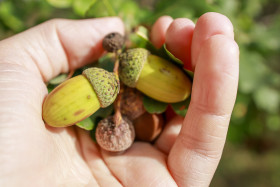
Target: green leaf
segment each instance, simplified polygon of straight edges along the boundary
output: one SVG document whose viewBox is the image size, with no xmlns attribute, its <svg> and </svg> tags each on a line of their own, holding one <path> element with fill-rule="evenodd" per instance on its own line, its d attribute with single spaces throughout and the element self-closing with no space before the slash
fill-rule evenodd
<svg viewBox="0 0 280 187">
<path fill-rule="evenodd" d="M 107 117 L 113 113 L 114 107 L 113 109 L 113 104 L 105 108 L 101 108 L 96 111 L 95 113 L 90 116 L 90 117 L 93 121 L 97 118 L 102 118 L 102 119 Z"/>
<path fill-rule="evenodd" d="M 115 16 L 117 15 L 115 10 L 112 5 L 111 1 L 107 0 L 96 0 L 90 7 L 86 12 L 85 15 L 87 17 L 102 17 Z"/>
<path fill-rule="evenodd" d="M 145 11 L 143 8 L 138 5 L 137 1 L 131 0 L 118 0 L 120 5 L 122 6 L 115 6 L 119 17 L 120 16 L 124 23 L 126 29 L 129 30 L 134 27 L 138 25 L 140 21 L 142 16 Z M 117 0 L 115 0 L 113 1 L 116 2 Z"/>
<path fill-rule="evenodd" d="M 280 100 L 278 92 L 272 88 L 266 86 L 262 86 L 253 94 L 253 98 L 256 104 L 259 109 L 262 109 L 270 113 L 277 113 L 279 109 L 279 106 Z"/>
<path fill-rule="evenodd" d="M 49 85 L 47 86 L 48 92 L 49 94 L 54 88 L 55 87 L 50 87 Z"/>
<path fill-rule="evenodd" d="M 136 31 L 135 33 L 136 35 L 134 36 L 138 37 L 137 42 L 141 44 L 141 46 L 137 46 L 135 47 L 140 47 L 144 48 L 148 50 L 153 54 L 158 54 L 158 48 L 157 50 L 149 40 L 148 37 L 148 32 L 147 28 L 146 28 L 143 26 L 139 26 Z"/>
<path fill-rule="evenodd" d="M 184 64 L 181 60 L 176 57 L 167 49 L 165 44 L 159 49 L 159 53 L 168 60 L 172 62 L 182 68 L 187 75 L 190 79 L 192 81 L 193 81 L 194 73 L 194 72 L 188 70 L 184 68 L 183 69 Z"/>
<path fill-rule="evenodd" d="M 90 136 L 93 141 L 96 142 L 96 136 L 95 135 L 96 129 L 100 120 L 102 120 L 102 118 L 96 118 L 94 121 L 94 125 L 95 123 L 94 127 L 90 132 Z"/>
<path fill-rule="evenodd" d="M 143 104 L 146 111 L 150 113 L 155 113 L 159 114 L 165 112 L 166 108 L 167 110 L 168 103 L 161 102 L 153 99 L 147 96 L 144 96 L 143 99 Z"/>
<path fill-rule="evenodd" d="M 99 121 L 111 115 L 112 115 L 113 111 L 114 110 L 113 105 L 111 105 L 105 108 L 101 108 L 92 115 L 90 117 L 94 124 L 94 128 L 90 131 L 90 136 L 93 141 L 96 142 L 95 133 L 96 129 L 98 125 Z"/>
<path fill-rule="evenodd" d="M 264 81 L 266 77 L 269 73 L 269 69 L 268 68 L 265 64 L 265 60 L 259 53 L 255 52 L 251 52 L 244 48 L 240 48 L 240 73 L 239 90 L 243 93 L 252 93 L 259 88 L 261 84 L 263 84 Z"/>
<path fill-rule="evenodd" d="M 67 81 L 68 74 L 61 74 L 57 76 L 49 81 L 50 84 L 56 85 L 61 83 L 65 81 L 66 79 Z"/>
<path fill-rule="evenodd" d="M 113 111 L 113 105 L 111 105 L 105 108 L 101 108 L 98 110 L 93 114 L 89 117 L 78 123 L 76 125 L 86 130 L 90 130 L 90 135 L 94 142 L 95 140 L 96 142 L 95 137 L 95 130 L 97 126 L 99 121 L 111 115 Z"/>
<path fill-rule="evenodd" d="M 79 122 L 76 124 L 77 126 L 86 130 L 92 130 L 94 128 L 94 124 L 91 118 L 89 117 L 85 119 L 84 120 Z"/>
<path fill-rule="evenodd" d="M 73 0 L 47 0 L 48 3 L 53 6 L 57 8 L 67 8 L 71 7 L 72 3 Z"/>
<path fill-rule="evenodd" d="M 280 128 L 280 116 L 276 114 L 277 115 L 269 115 L 266 120 L 266 123 L 269 129 L 275 131 L 279 130 Z"/>
<path fill-rule="evenodd" d="M 163 45 L 161 51 L 162 49 L 164 54 L 165 53 L 170 59 L 171 60 L 181 66 L 183 66 L 184 65 L 182 61 L 177 58 L 167 49 L 165 44 Z"/>
<path fill-rule="evenodd" d="M 192 82 L 194 77 L 194 72 L 188 70 L 184 68 L 183 69 L 184 71 L 190 79 Z"/>
<path fill-rule="evenodd" d="M 263 134 L 264 128 L 264 126 L 262 122 L 259 117 L 260 116 L 258 116 L 254 118 L 249 121 L 248 126 L 248 131 L 249 135 L 255 137 L 259 137 Z"/>
<path fill-rule="evenodd" d="M 114 61 L 114 57 L 112 53 L 108 53 L 108 54 L 100 58 L 96 64 L 95 65 L 95 66 L 106 70 L 110 72 L 113 72 L 115 62 Z"/>
<path fill-rule="evenodd" d="M 12 3 L 12 2 L 7 1 L 5 2 L 1 2 L 0 5 L 0 22 L 1 24 L 1 19 L 5 25 L 12 30 L 16 32 L 19 32 L 23 30 L 24 29 L 24 25 L 23 21 L 16 16 L 15 17 L 15 12 L 14 7 Z"/>
<path fill-rule="evenodd" d="M 176 103 L 172 103 L 171 106 L 174 111 L 177 115 L 179 115 L 183 117 L 185 117 L 186 114 L 190 103 L 191 97 L 188 97 L 187 99 L 181 102 Z"/>
<path fill-rule="evenodd" d="M 148 36 L 149 32 L 148 34 L 148 29 L 145 27 L 140 25 L 137 29 L 136 34 L 137 34 L 145 40 L 149 42 Z"/>
<path fill-rule="evenodd" d="M 72 7 L 73 7 L 74 12 L 80 16 L 82 16 L 82 17 L 86 16 L 86 13 L 89 9 L 96 1 L 97 0 L 74 0 Z"/>
</svg>

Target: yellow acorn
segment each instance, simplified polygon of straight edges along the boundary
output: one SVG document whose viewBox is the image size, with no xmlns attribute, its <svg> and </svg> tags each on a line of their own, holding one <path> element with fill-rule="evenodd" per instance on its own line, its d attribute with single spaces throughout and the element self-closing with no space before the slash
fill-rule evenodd
<svg viewBox="0 0 280 187">
<path fill-rule="evenodd" d="M 88 117 L 98 110 L 100 107 L 104 108 L 108 106 L 113 103 L 119 91 L 119 80 L 117 75 L 100 68 L 89 68 L 84 70 L 82 75 L 79 75 L 68 80 L 64 82 L 58 86 L 48 95 L 44 101 L 43 108 L 43 119 L 45 122 L 47 124 L 54 127 L 63 127 L 73 125 L 79 122 Z"/>
<path fill-rule="evenodd" d="M 120 55 L 119 60 L 120 60 L 119 73 L 120 78 L 123 83 L 128 86 L 136 88 L 148 96 L 156 100 L 169 103 L 174 103 L 182 101 L 186 99 L 190 95 L 191 89 L 191 82 L 189 79 L 180 68 L 168 61 L 160 57 L 151 54 L 148 50 L 141 48 L 136 48 L 134 49 L 130 49 Z"/>
</svg>

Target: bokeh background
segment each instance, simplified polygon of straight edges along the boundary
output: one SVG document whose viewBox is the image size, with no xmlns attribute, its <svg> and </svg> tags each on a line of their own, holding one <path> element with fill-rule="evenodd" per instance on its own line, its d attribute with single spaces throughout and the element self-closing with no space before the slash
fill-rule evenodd
<svg viewBox="0 0 280 187">
<path fill-rule="evenodd" d="M 240 48 L 240 77 L 238 95 L 231 121 L 223 156 L 210 186 L 217 187 L 231 186 L 266 187 L 280 187 L 280 70 L 280 0 L 197 0 L 193 1 L 189 0 L 100 0 L 0 0 L 0 40 L 18 33 L 52 18 L 63 18 L 76 19 L 114 15 L 122 17 L 128 30 L 139 25 L 150 27 L 155 20 L 162 15 L 169 15 L 174 18 L 183 17 L 191 18 L 195 23 L 197 18 L 206 12 L 212 11 L 221 13 L 229 17 L 234 26 L 235 38 Z"/>
</svg>

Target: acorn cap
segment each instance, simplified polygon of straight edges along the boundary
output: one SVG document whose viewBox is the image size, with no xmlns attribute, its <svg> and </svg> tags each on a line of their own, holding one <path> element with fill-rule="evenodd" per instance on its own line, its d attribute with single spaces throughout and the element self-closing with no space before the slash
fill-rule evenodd
<svg viewBox="0 0 280 187">
<path fill-rule="evenodd" d="M 99 100 L 101 107 L 104 108 L 108 106 L 113 103 L 116 97 L 119 92 L 119 80 L 117 75 L 113 73 L 107 71 L 103 69 L 94 67 L 95 68 L 89 68 L 83 71 L 83 73 L 89 81 L 93 87 Z"/>
<path fill-rule="evenodd" d="M 143 67 L 145 66 L 143 65 L 147 62 L 148 56 L 150 53 L 149 51 L 143 48 L 136 48 L 134 49 L 130 49 L 123 53 L 119 56 L 120 63 L 119 70 L 119 74 L 120 78 L 124 84 L 130 87 L 135 87 Z"/>
</svg>

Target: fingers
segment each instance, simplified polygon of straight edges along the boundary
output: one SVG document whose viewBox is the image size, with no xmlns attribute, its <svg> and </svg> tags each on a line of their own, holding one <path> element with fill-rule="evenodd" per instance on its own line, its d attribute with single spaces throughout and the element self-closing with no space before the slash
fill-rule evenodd
<svg viewBox="0 0 280 187">
<path fill-rule="evenodd" d="M 201 47 L 206 40 L 210 37 L 217 34 L 221 34 L 233 39 L 234 38 L 233 27 L 229 19 L 225 16 L 218 13 L 210 12 L 211 13 L 206 13 L 199 18 L 194 29 L 191 53 L 192 61 L 192 68 L 194 69 L 197 63 L 197 59 L 199 55 Z"/>
<path fill-rule="evenodd" d="M 179 133 L 181 129 L 181 128 L 184 118 L 180 116 L 176 116 L 168 122 L 163 131 L 157 140 L 155 144 L 156 147 L 163 152 L 168 155 Z"/>
<path fill-rule="evenodd" d="M 154 24 L 151 31 L 151 41 L 156 48 L 160 48 L 165 42 L 165 35 L 168 28 L 171 23 L 172 23 L 173 19 L 169 16 L 163 16 L 159 18 Z"/>
<path fill-rule="evenodd" d="M 213 176 L 221 156 L 226 136 L 231 113 L 234 105 L 237 90 L 238 78 L 238 67 L 239 53 L 237 44 L 230 37 L 223 35 L 215 35 L 206 40 L 201 47 L 201 51 L 198 57 L 193 85 L 192 98 L 189 108 L 180 133 L 170 153 L 168 160 L 168 165 L 173 176 L 179 186 L 208 186 Z"/>
<path fill-rule="evenodd" d="M 166 165 L 166 156 L 151 145 L 146 143 L 135 142 L 130 149 L 123 153 L 119 155 L 114 155 L 104 152 L 102 152 L 103 157 L 108 166 L 116 177 L 117 177 L 123 186 L 169 186 L 167 187 L 177 186 L 173 179 L 170 175 Z"/>
<path fill-rule="evenodd" d="M 189 70 L 191 70 L 191 46 L 193 34 L 194 27 L 194 23 L 190 20 L 186 18 L 179 18 L 175 20 L 174 20 L 169 27 L 166 33 L 166 44 L 167 48 L 170 52 L 184 63 L 184 67 Z"/>
<path fill-rule="evenodd" d="M 175 19 L 173 22 L 172 18 L 165 16 L 163 16 L 158 19 L 155 23 L 152 28 L 151 35 L 151 40 L 154 45 L 158 48 L 162 46 L 165 42 L 167 48 L 170 52 L 184 63 L 184 67 L 187 69 L 191 70 L 191 48 L 192 38 L 194 27 L 194 23 L 190 20 L 186 18 L 181 18 Z"/>
<path fill-rule="evenodd" d="M 8 39 L 1 41 L 0 46 L 0 53 L 1 61 L 15 64 L 19 64 L 41 76 L 46 81 L 62 72 L 66 72 L 70 69 L 75 69 L 95 60 L 101 56 L 104 51 L 102 47 L 102 40 L 105 35 L 111 32 L 118 32 L 122 34 L 124 33 L 124 29 L 122 21 L 118 18 L 102 18 L 98 19 L 76 20 L 69 20 L 57 19 L 46 22 L 42 24 Z"/>
<path fill-rule="evenodd" d="M 84 159 L 88 165 L 94 177 L 100 186 L 122 186 L 119 182 L 113 175 L 104 162 L 101 155 L 100 150 L 96 145 L 91 139 L 89 134 L 85 131 L 79 128 L 76 128 L 81 148 L 81 149 Z"/>
</svg>

